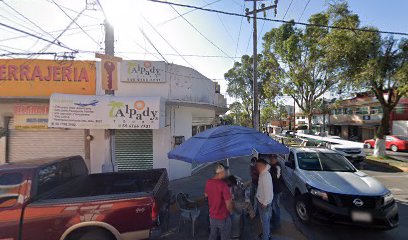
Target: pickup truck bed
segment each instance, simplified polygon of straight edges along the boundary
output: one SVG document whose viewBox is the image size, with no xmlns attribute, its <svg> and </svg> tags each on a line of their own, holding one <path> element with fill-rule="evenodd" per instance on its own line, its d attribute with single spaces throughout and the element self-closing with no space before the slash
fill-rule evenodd
<svg viewBox="0 0 408 240">
<path fill-rule="evenodd" d="M 69 183 L 63 185 L 54 192 L 41 200 L 54 199 L 75 198 L 90 197 L 96 196 L 101 197 L 116 194 L 131 194 L 138 193 L 139 195 L 154 194 L 155 187 L 159 181 L 163 171 L 157 170 L 148 170 L 119 173 L 113 173 L 93 174 L 76 179 Z"/>
<path fill-rule="evenodd" d="M 167 219 L 170 194 L 168 187 L 168 178 L 166 169 L 158 169 L 94 174 L 88 175 L 88 171 L 82 157 L 78 156 L 64 158 L 50 159 L 13 163 L 0 166 L 0 239 L 45 240 L 130 240 L 145 239 L 160 234 L 160 221 Z"/>
</svg>

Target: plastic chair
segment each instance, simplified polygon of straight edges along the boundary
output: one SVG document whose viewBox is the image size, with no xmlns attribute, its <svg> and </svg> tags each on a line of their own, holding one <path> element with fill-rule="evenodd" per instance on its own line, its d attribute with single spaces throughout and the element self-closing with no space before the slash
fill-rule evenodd
<svg viewBox="0 0 408 240">
<path fill-rule="evenodd" d="M 180 216 L 179 220 L 178 231 L 180 231 L 181 224 L 182 220 L 185 224 L 186 221 L 191 221 L 192 223 L 192 231 L 193 239 L 195 236 L 195 223 L 198 218 L 200 215 L 200 209 L 199 211 L 197 202 L 191 200 L 183 193 L 178 193 L 176 196 L 176 201 L 177 205 L 180 210 Z"/>
</svg>

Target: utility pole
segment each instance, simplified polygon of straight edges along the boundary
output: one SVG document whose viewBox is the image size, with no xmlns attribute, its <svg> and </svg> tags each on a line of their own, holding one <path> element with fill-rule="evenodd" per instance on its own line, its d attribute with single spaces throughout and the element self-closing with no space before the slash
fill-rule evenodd
<svg viewBox="0 0 408 240">
<path fill-rule="evenodd" d="M 248 17 L 248 21 L 250 21 L 250 17 L 252 13 L 253 23 L 253 127 L 258 131 L 259 131 L 260 123 L 260 117 L 258 92 L 257 69 L 257 13 L 260 12 L 264 12 L 264 16 L 266 16 L 266 10 L 268 10 L 274 8 L 275 10 L 275 17 L 276 15 L 277 0 L 275 0 L 274 5 L 269 6 L 265 8 L 265 4 L 262 4 L 260 9 L 257 9 L 257 1 L 265 1 L 263 0 L 244 0 L 247 1 L 253 1 L 253 11 L 249 11 L 248 7 L 246 10 L 246 16 Z"/>
</svg>

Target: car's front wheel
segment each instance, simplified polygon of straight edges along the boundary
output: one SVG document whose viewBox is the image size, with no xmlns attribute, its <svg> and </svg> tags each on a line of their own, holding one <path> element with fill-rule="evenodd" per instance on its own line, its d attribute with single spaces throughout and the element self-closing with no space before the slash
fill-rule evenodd
<svg viewBox="0 0 408 240">
<path fill-rule="evenodd" d="M 311 206 L 309 198 L 303 195 L 297 195 L 295 198 L 295 208 L 296 214 L 300 221 L 305 224 L 309 224 L 311 221 Z"/>
<path fill-rule="evenodd" d="M 391 145 L 391 149 L 393 152 L 397 152 L 398 151 L 398 147 L 395 145 Z"/>
</svg>

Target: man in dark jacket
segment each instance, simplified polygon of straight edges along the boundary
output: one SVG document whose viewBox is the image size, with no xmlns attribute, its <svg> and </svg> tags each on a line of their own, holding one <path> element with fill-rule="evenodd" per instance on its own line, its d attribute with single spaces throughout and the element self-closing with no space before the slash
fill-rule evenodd
<svg viewBox="0 0 408 240">
<path fill-rule="evenodd" d="M 269 159 L 270 161 L 271 168 L 270 169 L 270 173 L 272 178 L 273 186 L 274 197 L 272 203 L 272 211 L 273 215 L 271 219 L 273 221 L 272 222 L 271 226 L 275 229 L 280 228 L 280 199 L 281 193 L 283 189 L 281 175 L 281 167 L 277 159 L 277 155 L 270 155 Z"/>
</svg>

